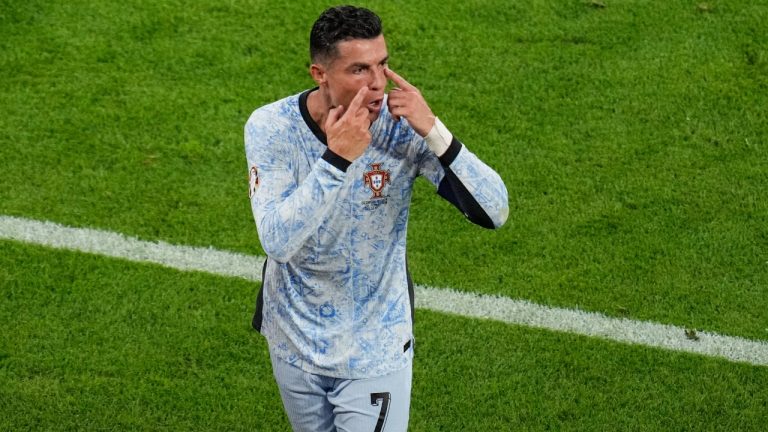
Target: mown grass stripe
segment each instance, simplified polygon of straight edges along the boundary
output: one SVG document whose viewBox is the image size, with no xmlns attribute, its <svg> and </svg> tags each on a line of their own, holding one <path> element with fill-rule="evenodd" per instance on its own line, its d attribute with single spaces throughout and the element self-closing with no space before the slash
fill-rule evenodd
<svg viewBox="0 0 768 432">
<path fill-rule="evenodd" d="M 723 358 L 736 362 L 744 362 L 756 365 L 768 366 L 768 343 L 703 331 L 696 331 L 687 336 L 685 328 L 652 322 L 610 317 L 597 313 L 578 310 L 551 307 L 499 296 L 480 295 L 455 291 L 450 289 L 423 288 L 416 293 L 418 307 L 470 317 L 491 319 L 508 323 L 563 332 L 607 339 L 620 342 Z"/>
<path fill-rule="evenodd" d="M 692 353 L 768 367 L 768 343 L 701 331 L 690 337 L 682 327 L 651 322 L 609 317 L 601 314 L 577 310 L 551 307 L 499 296 L 482 295 L 419 285 L 416 289 L 416 307 L 473 318 L 497 320 L 506 323 L 606 339 L 619 342 Z M 153 263 L 185 271 L 200 271 L 220 275 L 258 281 L 264 258 L 206 248 L 174 245 L 159 241 L 155 242 L 143 241 L 116 233 L 93 229 L 67 227 L 54 223 L 0 215 L 0 239 L 6 239 L 61 249 L 66 249 L 135 261 Z"/>
<path fill-rule="evenodd" d="M 174 245 L 159 241 L 153 242 L 140 240 L 117 233 L 93 229 L 68 227 L 53 223 L 6 216 L 0 216 L 0 237 L 60 249 L 65 249 L 142 262 L 153 263 L 168 267 L 185 271 L 200 271 L 220 275 L 242 278 L 259 281 L 264 258 L 206 248 Z"/>
</svg>

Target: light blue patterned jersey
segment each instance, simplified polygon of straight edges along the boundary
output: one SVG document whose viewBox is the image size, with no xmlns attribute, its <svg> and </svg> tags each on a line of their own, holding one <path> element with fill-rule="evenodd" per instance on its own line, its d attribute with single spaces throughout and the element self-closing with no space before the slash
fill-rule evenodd
<svg viewBox="0 0 768 432">
<path fill-rule="evenodd" d="M 327 148 L 324 134 L 306 110 L 307 91 L 259 108 L 250 117 L 245 127 L 245 147 L 250 175 L 251 206 L 262 246 L 268 257 L 253 324 L 265 336 L 276 355 L 310 373 L 348 379 L 382 376 L 406 367 L 412 358 L 413 291 L 406 260 L 406 231 L 413 183 L 420 174 L 438 187 L 438 193 L 454 204 L 472 221 L 488 228 L 499 227 L 506 220 L 508 209 L 506 188 L 497 173 L 482 162 L 456 139 L 439 159 L 405 121 L 394 122 L 384 103 L 380 115 L 370 128 L 372 140 L 364 154 L 350 164 Z"/>
</svg>

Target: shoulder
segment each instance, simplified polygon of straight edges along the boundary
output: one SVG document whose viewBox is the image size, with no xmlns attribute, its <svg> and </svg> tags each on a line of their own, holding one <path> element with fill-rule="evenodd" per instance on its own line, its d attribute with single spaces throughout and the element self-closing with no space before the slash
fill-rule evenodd
<svg viewBox="0 0 768 432">
<path fill-rule="evenodd" d="M 260 107 L 253 111 L 246 123 L 246 128 L 251 127 L 261 127 L 274 126 L 289 123 L 294 120 L 297 114 L 299 114 L 298 101 L 300 94 L 295 94 Z"/>
<path fill-rule="evenodd" d="M 275 148 L 271 143 L 284 141 L 287 136 L 288 131 L 296 125 L 297 121 L 301 121 L 301 116 L 298 105 L 298 101 L 300 94 L 295 94 L 260 107 L 253 111 L 246 123 L 244 128 L 244 132 L 246 151 L 250 153 L 262 147 L 268 147 L 274 150 Z"/>
</svg>

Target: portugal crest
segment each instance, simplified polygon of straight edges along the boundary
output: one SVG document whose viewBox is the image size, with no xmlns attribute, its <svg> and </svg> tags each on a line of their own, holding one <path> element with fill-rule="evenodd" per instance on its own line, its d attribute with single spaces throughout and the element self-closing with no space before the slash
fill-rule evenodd
<svg viewBox="0 0 768 432">
<path fill-rule="evenodd" d="M 371 170 L 364 173 L 364 182 L 366 187 L 370 188 L 373 193 L 371 199 L 382 198 L 382 194 L 385 184 L 390 183 L 390 171 L 380 169 L 381 163 L 370 164 Z"/>
</svg>

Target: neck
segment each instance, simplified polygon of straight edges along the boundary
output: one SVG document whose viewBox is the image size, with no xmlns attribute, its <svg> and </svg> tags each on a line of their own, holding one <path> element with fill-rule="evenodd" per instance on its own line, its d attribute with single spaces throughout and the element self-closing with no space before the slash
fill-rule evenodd
<svg viewBox="0 0 768 432">
<path fill-rule="evenodd" d="M 312 91 L 307 98 L 307 108 L 311 117 L 324 133 L 325 131 L 325 121 L 330 110 L 323 91 L 322 86 L 315 91 Z"/>
</svg>

